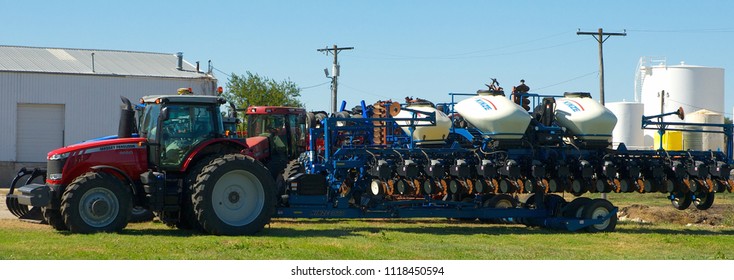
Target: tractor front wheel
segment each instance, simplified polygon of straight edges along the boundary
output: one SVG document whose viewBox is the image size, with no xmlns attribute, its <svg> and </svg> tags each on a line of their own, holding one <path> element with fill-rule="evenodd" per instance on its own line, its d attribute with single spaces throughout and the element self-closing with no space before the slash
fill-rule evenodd
<svg viewBox="0 0 734 280">
<path fill-rule="evenodd" d="M 198 221 L 205 231 L 218 235 L 249 235 L 259 232 L 269 221 L 274 212 L 275 200 L 275 183 L 269 172 L 261 163 L 250 157 L 240 154 L 229 154 L 216 159 L 206 166 L 198 177 L 193 188 L 193 206 Z"/>
<path fill-rule="evenodd" d="M 119 232 L 126 226 L 130 218 L 132 206 L 132 197 L 130 189 L 124 186 L 116 177 L 106 173 L 90 172 L 75 179 L 66 189 L 62 197 L 61 206 L 61 215 L 66 225 L 71 232 L 78 233 L 111 232 Z"/>
</svg>

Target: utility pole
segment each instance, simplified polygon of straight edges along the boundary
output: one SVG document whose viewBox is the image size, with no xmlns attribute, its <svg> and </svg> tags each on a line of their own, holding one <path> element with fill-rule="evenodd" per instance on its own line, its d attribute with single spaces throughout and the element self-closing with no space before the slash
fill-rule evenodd
<svg viewBox="0 0 734 280">
<path fill-rule="evenodd" d="M 596 39 L 599 44 L 599 54 L 600 88 L 600 102 L 603 106 L 605 104 L 604 89 L 604 76 L 603 53 L 603 43 L 611 36 L 626 36 L 626 29 L 624 33 L 605 33 L 602 28 L 598 28 L 598 32 L 582 32 L 579 30 L 576 35 L 591 35 Z"/>
<path fill-rule="evenodd" d="M 337 45 L 333 45 L 332 49 L 327 47 L 321 49 L 317 49 L 317 51 L 326 53 L 326 55 L 333 54 L 333 60 L 332 75 L 333 76 L 329 77 L 327 68 L 325 69 L 325 73 L 327 77 L 332 79 L 332 83 L 331 88 L 332 91 L 331 96 L 331 112 L 336 114 L 337 108 L 337 89 L 338 83 L 337 79 L 339 75 L 338 53 L 343 50 L 351 50 L 355 48 L 351 47 L 343 47 L 339 48 Z"/>
</svg>

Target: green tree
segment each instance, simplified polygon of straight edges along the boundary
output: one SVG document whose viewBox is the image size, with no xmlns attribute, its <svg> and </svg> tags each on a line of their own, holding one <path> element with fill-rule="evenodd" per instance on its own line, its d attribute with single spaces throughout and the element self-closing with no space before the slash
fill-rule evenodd
<svg viewBox="0 0 734 280">
<path fill-rule="evenodd" d="M 300 90 L 296 84 L 289 80 L 278 82 L 270 78 L 257 75 L 248 71 L 245 75 L 239 75 L 232 73 L 227 82 L 227 92 L 224 94 L 227 99 L 233 102 L 240 108 L 245 108 L 248 106 L 282 106 L 303 107 L 303 103 L 299 100 L 300 94 Z"/>
</svg>

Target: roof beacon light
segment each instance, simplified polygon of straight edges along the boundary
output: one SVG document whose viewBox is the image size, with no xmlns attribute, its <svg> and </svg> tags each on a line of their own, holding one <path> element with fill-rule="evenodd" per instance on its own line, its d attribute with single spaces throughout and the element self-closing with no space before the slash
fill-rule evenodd
<svg viewBox="0 0 734 280">
<path fill-rule="evenodd" d="M 179 88 L 177 92 L 178 92 L 179 95 L 192 95 L 192 89 L 190 88 Z"/>
</svg>

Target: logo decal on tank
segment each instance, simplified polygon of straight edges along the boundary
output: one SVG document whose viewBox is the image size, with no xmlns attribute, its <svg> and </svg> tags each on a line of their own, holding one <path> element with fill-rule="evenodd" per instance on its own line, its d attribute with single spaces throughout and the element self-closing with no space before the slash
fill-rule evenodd
<svg viewBox="0 0 734 280">
<path fill-rule="evenodd" d="M 573 112 L 576 112 L 585 111 L 583 107 L 578 102 L 571 100 L 566 100 L 562 103 L 565 105 L 570 108 Z"/>
<path fill-rule="evenodd" d="M 476 102 L 486 111 L 491 110 L 497 110 L 496 106 L 489 100 L 482 98 L 475 99 L 475 101 Z"/>
</svg>

